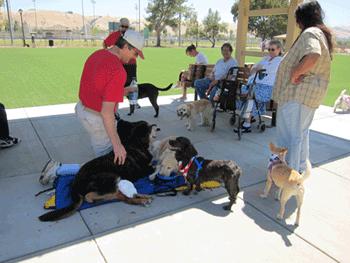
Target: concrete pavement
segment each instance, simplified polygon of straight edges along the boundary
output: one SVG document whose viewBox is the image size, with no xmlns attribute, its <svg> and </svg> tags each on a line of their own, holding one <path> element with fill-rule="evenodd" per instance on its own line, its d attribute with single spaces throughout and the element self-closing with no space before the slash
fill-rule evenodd
<svg viewBox="0 0 350 263">
<path fill-rule="evenodd" d="M 294 197 L 287 202 L 284 220 L 275 219 L 281 205 L 271 197 L 262 200 L 259 195 L 265 187 L 270 140 L 276 143 L 276 128 L 271 128 L 260 134 L 253 123 L 252 133 L 243 135 L 240 142 L 229 123 L 230 114 L 218 112 L 216 129 L 212 134 L 209 127 L 197 127 L 190 133 L 176 115 L 176 109 L 183 102 L 176 96 L 159 97 L 160 111 L 159 118 L 154 118 L 154 110 L 147 99 L 140 100 L 141 107 L 131 116 L 126 116 L 129 111 L 127 102 L 123 103 L 119 112 L 122 118 L 130 121 L 145 120 L 151 123 L 157 123 L 161 129 L 156 139 L 162 139 L 172 135 L 186 136 L 193 142 L 200 155 L 210 159 L 231 159 L 244 170 L 240 180 L 241 193 L 231 212 L 223 211 L 222 206 L 229 201 L 223 188 L 207 189 L 197 195 L 169 197 L 155 197 L 151 207 L 131 206 L 119 201 L 83 210 L 71 217 L 57 222 L 47 223 L 40 222 L 37 217 L 46 212 L 42 207 L 50 196 L 44 193 L 35 198 L 36 193 L 47 188 L 38 182 L 40 172 L 49 156 L 63 163 L 83 163 L 95 158 L 88 135 L 75 117 L 73 104 L 14 109 L 7 109 L 11 135 L 20 137 L 23 141 L 17 146 L 0 150 L 0 262 L 350 262 L 350 190 L 350 112 L 334 112 L 331 107 L 322 106 L 317 110 L 310 134 L 310 157 L 313 167 L 312 176 L 305 182 L 306 192 L 302 208 L 300 226 L 294 226 L 297 205 Z M 271 121 L 265 116 L 267 125 Z"/>
</svg>

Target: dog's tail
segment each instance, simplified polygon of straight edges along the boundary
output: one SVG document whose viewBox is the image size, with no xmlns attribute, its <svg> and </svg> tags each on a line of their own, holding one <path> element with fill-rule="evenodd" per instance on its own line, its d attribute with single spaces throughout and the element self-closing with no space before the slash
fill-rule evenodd
<svg viewBox="0 0 350 263">
<path fill-rule="evenodd" d="M 164 91 L 170 90 L 173 84 L 172 82 L 167 88 L 162 88 L 164 89 L 156 87 L 157 90 Z"/>
<path fill-rule="evenodd" d="M 346 91 L 346 89 L 345 89 L 341 92 L 340 96 L 341 98 L 345 95 Z"/>
<path fill-rule="evenodd" d="M 59 220 L 72 216 L 82 204 L 83 202 L 83 198 L 81 195 L 77 194 L 73 196 L 73 193 L 72 196 L 72 202 L 69 206 L 59 209 L 58 210 L 49 212 L 40 216 L 39 219 L 39 220 L 44 222 L 51 221 L 55 221 Z"/>
<path fill-rule="evenodd" d="M 311 174 L 312 167 L 311 163 L 309 159 L 307 159 L 306 164 L 307 166 L 305 171 L 301 174 L 302 178 L 302 181 L 305 181 Z"/>
</svg>

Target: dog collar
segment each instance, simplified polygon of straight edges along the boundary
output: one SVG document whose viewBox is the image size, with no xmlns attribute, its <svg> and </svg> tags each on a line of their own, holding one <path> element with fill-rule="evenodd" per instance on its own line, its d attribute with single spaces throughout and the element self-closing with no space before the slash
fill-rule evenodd
<svg viewBox="0 0 350 263">
<path fill-rule="evenodd" d="M 285 162 L 284 157 L 282 155 L 272 154 L 271 154 L 268 165 L 269 165 L 270 176 L 272 180 L 272 176 L 271 175 L 273 167 L 280 163 Z"/>
<path fill-rule="evenodd" d="M 199 173 L 199 172 L 202 168 L 202 165 L 203 161 L 199 163 L 196 157 L 194 155 L 190 161 L 185 167 L 186 168 L 181 169 L 182 167 L 182 161 L 181 161 L 177 164 L 179 164 L 180 173 L 181 172 L 185 178 L 186 182 L 187 181 L 187 177 L 188 171 L 193 161 L 197 164 L 196 179 L 198 179 Z"/>
</svg>

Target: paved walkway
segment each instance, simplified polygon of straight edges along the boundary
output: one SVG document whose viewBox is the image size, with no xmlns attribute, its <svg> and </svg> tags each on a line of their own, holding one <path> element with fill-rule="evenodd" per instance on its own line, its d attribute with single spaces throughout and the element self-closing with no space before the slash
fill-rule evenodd
<svg viewBox="0 0 350 263">
<path fill-rule="evenodd" d="M 45 194 L 35 197 L 36 193 L 47 188 L 38 182 L 40 172 L 49 156 L 63 163 L 83 163 L 94 157 L 88 136 L 74 115 L 74 104 L 15 109 L 8 110 L 11 134 L 22 138 L 21 144 L 15 147 L 0 150 L 0 262 L 186 262 L 350 262 L 350 119 L 349 113 L 333 112 L 333 108 L 322 106 L 318 109 L 310 132 L 310 150 L 313 169 L 311 177 L 305 182 L 306 190 L 299 228 L 293 225 L 296 215 L 296 201 L 294 197 L 287 203 L 284 221 L 275 219 L 281 205 L 271 197 L 263 200 L 258 196 L 265 187 L 270 141 L 276 142 L 276 128 L 269 129 L 260 134 L 253 123 L 253 133 L 244 135 L 240 142 L 229 124 L 229 113 L 219 113 L 217 127 L 212 134 L 209 127 L 197 127 L 192 133 L 186 130 L 184 124 L 176 115 L 176 108 L 182 103 L 175 95 L 158 98 L 161 107 L 159 118 L 153 118 L 154 112 L 147 99 L 140 100 L 142 107 L 132 116 L 127 116 L 128 106 L 124 103 L 120 111 L 122 118 L 132 121 L 145 120 L 151 123 L 157 123 L 161 130 L 158 134 L 158 140 L 173 135 L 181 135 L 190 138 L 201 156 L 212 159 L 232 159 L 244 170 L 240 181 L 241 191 L 237 204 L 232 207 L 233 212 L 224 211 L 222 207 L 228 200 L 225 190 L 221 188 L 205 190 L 197 195 L 169 197 L 156 197 L 151 207 L 132 206 L 120 202 L 107 204 L 84 210 L 67 219 L 51 223 L 40 222 L 37 217 L 46 212 L 42 207 L 49 196 Z"/>
</svg>

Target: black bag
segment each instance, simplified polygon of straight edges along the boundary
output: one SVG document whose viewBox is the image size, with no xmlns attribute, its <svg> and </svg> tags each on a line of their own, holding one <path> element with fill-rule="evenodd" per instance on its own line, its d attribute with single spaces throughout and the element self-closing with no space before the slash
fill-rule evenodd
<svg viewBox="0 0 350 263">
<path fill-rule="evenodd" d="M 220 101 L 220 109 L 224 110 L 225 111 L 235 111 L 236 109 L 236 88 L 237 88 L 234 81 L 227 80 L 222 83 L 222 88 L 223 90 L 220 96 L 219 103 Z"/>
</svg>

